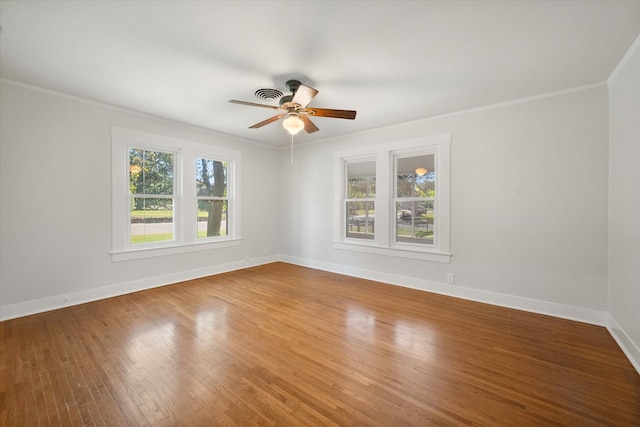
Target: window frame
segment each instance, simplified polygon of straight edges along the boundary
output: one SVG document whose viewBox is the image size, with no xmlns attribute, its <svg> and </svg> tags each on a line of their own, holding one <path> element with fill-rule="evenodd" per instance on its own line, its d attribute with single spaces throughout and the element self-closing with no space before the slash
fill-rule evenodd
<svg viewBox="0 0 640 427">
<path fill-rule="evenodd" d="M 433 136 L 396 141 L 368 147 L 358 148 L 336 152 L 334 159 L 334 189 L 336 196 L 334 215 L 334 234 L 333 245 L 334 249 L 353 251 L 436 262 L 449 263 L 452 255 L 450 251 L 450 155 L 451 133 Z M 396 194 L 395 183 L 395 156 L 407 153 L 435 153 L 436 186 L 435 190 L 438 201 L 434 205 L 434 212 L 437 219 L 434 223 L 434 245 L 414 244 L 395 241 L 395 199 Z M 346 197 L 346 162 L 361 159 L 372 159 L 376 160 L 376 175 L 375 236 L 373 240 L 347 238 L 342 231 L 346 229 L 346 214 L 344 201 Z"/>
<path fill-rule="evenodd" d="M 239 152 L 176 138 L 112 126 L 111 130 L 112 148 L 112 245 L 110 253 L 114 262 L 191 252 L 240 245 L 241 238 L 240 191 L 240 166 L 241 156 Z M 142 244 L 131 244 L 130 223 L 131 195 L 129 189 L 129 148 L 138 148 L 150 151 L 158 151 L 175 153 L 174 168 L 174 240 Z M 197 206 L 196 161 L 197 157 L 227 161 L 227 188 L 229 231 L 227 236 L 214 236 L 197 239 Z"/>
</svg>

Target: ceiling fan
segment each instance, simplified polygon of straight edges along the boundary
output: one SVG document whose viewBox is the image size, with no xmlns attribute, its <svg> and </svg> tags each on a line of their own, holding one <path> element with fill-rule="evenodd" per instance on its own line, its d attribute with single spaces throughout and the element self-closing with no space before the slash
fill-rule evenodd
<svg viewBox="0 0 640 427">
<path fill-rule="evenodd" d="M 320 129 L 310 120 L 309 116 L 338 118 L 354 120 L 356 116 L 356 111 L 350 110 L 343 110 L 308 107 L 308 105 L 311 101 L 318 93 L 316 89 L 303 85 L 297 80 L 288 80 L 286 84 L 287 89 L 291 91 L 291 95 L 284 96 L 279 99 L 279 106 L 267 105 L 230 99 L 230 103 L 253 106 L 270 109 L 279 110 L 280 113 L 261 122 L 255 124 L 249 127 L 251 129 L 259 128 L 284 118 L 283 122 L 283 126 L 290 134 L 294 135 L 303 129 L 308 133 L 316 132 Z"/>
</svg>

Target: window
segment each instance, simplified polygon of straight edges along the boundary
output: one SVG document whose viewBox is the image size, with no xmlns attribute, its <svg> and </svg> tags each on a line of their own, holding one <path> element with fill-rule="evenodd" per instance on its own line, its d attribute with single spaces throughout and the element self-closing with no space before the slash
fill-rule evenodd
<svg viewBox="0 0 640 427">
<path fill-rule="evenodd" d="M 441 262 L 450 262 L 449 243 L 449 192 L 450 134 L 426 138 L 392 143 L 369 148 L 358 149 L 341 152 L 336 155 L 337 184 L 336 191 L 340 198 L 335 216 L 336 232 L 334 248 Z"/>
<path fill-rule="evenodd" d="M 436 175 L 435 166 L 435 153 L 416 155 L 412 154 L 404 155 L 398 155 L 394 157 L 395 196 L 394 200 L 395 210 L 395 241 L 400 242 L 427 245 L 434 245 L 435 199 L 435 181 Z"/>
<path fill-rule="evenodd" d="M 239 153 L 215 148 L 207 145 L 113 127 L 112 136 L 112 260 L 117 261 L 194 251 L 239 244 L 240 235 L 239 196 Z"/>
<path fill-rule="evenodd" d="M 174 216 L 175 196 L 174 190 L 175 162 L 176 154 L 159 151 L 152 151 L 139 148 L 129 148 L 129 184 L 131 196 L 131 206 L 127 211 L 130 225 L 130 244 L 134 245 L 174 240 L 175 233 L 174 226 Z"/>
<path fill-rule="evenodd" d="M 346 197 L 345 201 L 346 223 L 346 236 L 350 238 L 367 239 L 374 239 L 375 209 L 375 161 L 353 161 L 351 162 L 346 162 Z"/>
<path fill-rule="evenodd" d="M 197 214 L 197 237 L 202 238 L 228 235 L 228 214 L 227 179 L 227 162 L 223 160 L 215 160 L 197 156 L 196 161 Z"/>
</svg>

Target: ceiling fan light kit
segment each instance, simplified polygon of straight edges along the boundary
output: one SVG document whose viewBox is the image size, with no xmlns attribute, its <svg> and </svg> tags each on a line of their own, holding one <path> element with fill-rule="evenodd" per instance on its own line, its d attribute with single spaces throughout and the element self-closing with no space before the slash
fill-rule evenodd
<svg viewBox="0 0 640 427">
<path fill-rule="evenodd" d="M 308 133 L 316 132 L 320 129 L 310 120 L 308 116 L 336 118 L 353 120 L 356 116 L 356 111 L 352 110 L 342 110 L 319 108 L 311 108 L 307 106 L 318 93 L 318 90 L 302 84 L 297 80 L 290 80 L 286 82 L 287 88 L 293 93 L 290 95 L 282 96 L 279 101 L 279 106 L 268 105 L 236 100 L 231 100 L 228 102 L 238 104 L 278 110 L 279 114 L 253 125 L 248 128 L 252 129 L 256 129 L 284 118 L 283 127 L 293 136 L 303 129 Z M 259 93 L 256 90 L 256 95 L 266 99 L 275 99 L 278 94 L 271 92 Z"/>
<path fill-rule="evenodd" d="M 295 135 L 305 127 L 304 122 L 300 119 L 298 115 L 292 112 L 282 123 L 284 129 L 286 129 L 291 135 Z"/>
</svg>

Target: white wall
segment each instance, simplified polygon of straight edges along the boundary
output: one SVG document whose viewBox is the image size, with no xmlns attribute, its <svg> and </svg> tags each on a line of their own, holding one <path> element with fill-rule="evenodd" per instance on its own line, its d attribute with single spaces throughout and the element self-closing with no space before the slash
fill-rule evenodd
<svg viewBox="0 0 640 427">
<path fill-rule="evenodd" d="M 610 329 L 640 373 L 640 37 L 610 80 L 610 105 L 609 198 L 609 312 L 611 319 Z"/>
<path fill-rule="evenodd" d="M 607 200 L 608 178 L 608 94 L 606 84 L 576 91 L 485 109 L 420 121 L 296 147 L 294 164 L 290 166 L 288 150 L 281 153 L 282 177 L 280 229 L 284 231 L 281 251 L 285 259 L 292 262 L 399 284 L 601 324 L 606 322 L 607 298 Z M 451 153 L 452 169 L 451 265 L 343 251 L 332 248 L 334 191 L 333 153 L 344 149 L 451 132 L 452 136 Z M 447 272 L 455 272 L 456 286 L 446 285 Z"/>
<path fill-rule="evenodd" d="M 135 290 L 269 261 L 277 258 L 277 230 L 267 225 L 276 223 L 277 204 L 272 192 L 263 189 L 276 189 L 278 153 L 274 150 L 222 135 L 146 116 L 3 82 L 0 87 L 0 201 L 1 260 L 0 273 L 0 318 L 7 318 Z M 242 217 L 243 240 L 241 246 L 147 259 L 114 263 L 111 259 L 111 144 L 110 129 L 112 125 L 233 149 L 242 153 L 243 210 Z"/>
<path fill-rule="evenodd" d="M 294 165 L 289 164 L 289 150 L 276 151 L 222 135 L 8 83 L 1 84 L 1 222 L 0 317 L 5 318 L 273 260 L 281 253 L 283 260 L 435 291 L 603 324 L 607 306 L 607 214 L 608 103 L 606 86 L 411 123 L 296 147 Z M 111 238 L 110 197 L 110 125 L 201 142 L 242 151 L 243 167 L 243 239 L 242 246 L 159 258 L 113 263 L 109 254 Z M 334 152 L 347 148 L 452 132 L 452 264 L 428 262 L 333 250 Z M 448 272 L 456 273 L 456 286 L 444 284 Z"/>
</svg>

